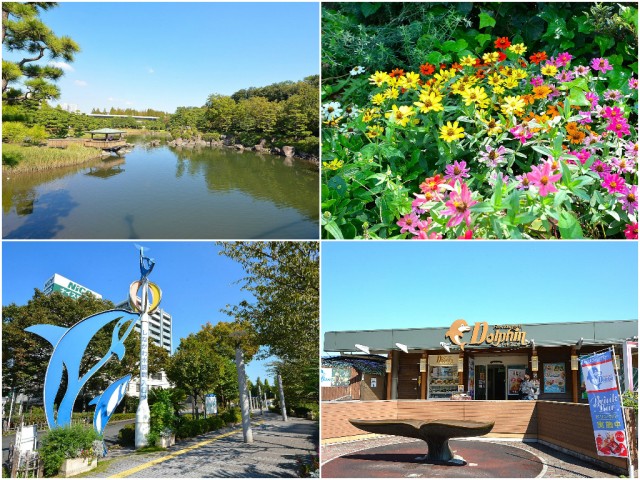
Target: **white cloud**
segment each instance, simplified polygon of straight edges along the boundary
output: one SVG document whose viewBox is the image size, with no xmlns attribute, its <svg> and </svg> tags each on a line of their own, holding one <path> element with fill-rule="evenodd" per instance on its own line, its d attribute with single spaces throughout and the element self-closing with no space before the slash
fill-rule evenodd
<svg viewBox="0 0 640 480">
<path fill-rule="evenodd" d="M 128 105 L 133 105 L 133 102 L 131 101 L 127 101 L 129 100 L 125 101 L 125 104 Z"/>
<path fill-rule="evenodd" d="M 155 72 L 153 68 L 148 68 L 148 73 L 150 74 L 154 74 Z"/>
<path fill-rule="evenodd" d="M 88 86 L 88 83 L 86 81 L 82 80 L 74 80 L 74 84 L 79 87 L 84 87 Z"/>
<path fill-rule="evenodd" d="M 67 63 L 60 61 L 50 61 L 48 65 L 52 66 L 53 67 L 59 68 L 67 72 L 73 72 L 74 68 L 70 65 Z"/>
</svg>

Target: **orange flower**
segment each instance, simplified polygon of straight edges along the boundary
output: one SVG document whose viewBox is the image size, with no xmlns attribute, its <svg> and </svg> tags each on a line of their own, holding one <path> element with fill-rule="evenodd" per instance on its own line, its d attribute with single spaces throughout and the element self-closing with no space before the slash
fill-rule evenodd
<svg viewBox="0 0 640 480">
<path fill-rule="evenodd" d="M 525 60 L 521 59 L 520 62 L 520 64 L 522 68 L 526 68 L 527 66 L 527 64 Z"/>
<path fill-rule="evenodd" d="M 532 63 L 538 64 L 543 61 L 547 59 L 547 57 L 546 52 L 542 51 L 544 52 L 537 52 L 533 54 L 529 57 Z"/>
<path fill-rule="evenodd" d="M 508 48 L 511 44 L 511 43 L 508 38 L 509 37 L 499 37 L 495 42 L 495 47 L 500 49 L 504 49 Z"/>
<path fill-rule="evenodd" d="M 567 137 L 572 144 L 578 144 L 582 143 L 585 137 L 585 133 L 576 129 L 574 130 L 569 130 L 567 127 L 567 131 L 568 135 Z"/>
<path fill-rule="evenodd" d="M 391 77 L 398 77 L 403 76 L 405 72 L 404 71 L 403 69 L 399 69 L 397 68 L 393 70 L 392 71 L 389 75 Z"/>
<path fill-rule="evenodd" d="M 553 91 L 549 86 L 545 85 L 540 85 L 542 86 L 537 86 L 533 88 L 533 91 L 534 99 L 544 99 Z"/>
<path fill-rule="evenodd" d="M 567 132 L 571 132 L 578 131 L 578 126 L 576 122 L 569 122 L 568 124 L 567 122 L 566 128 Z"/>
<path fill-rule="evenodd" d="M 452 64 L 451 67 L 452 68 L 458 71 L 460 71 L 464 68 L 458 63 L 456 62 Z"/>
<path fill-rule="evenodd" d="M 439 67 L 442 70 L 446 70 L 447 68 L 447 67 L 446 63 L 441 63 Z"/>
<path fill-rule="evenodd" d="M 527 104 L 529 105 L 534 103 L 535 98 L 532 94 L 521 95 L 522 100 L 524 100 L 525 104 Z"/>
<path fill-rule="evenodd" d="M 560 113 L 556 105 L 548 105 L 546 114 L 552 117 L 560 116 Z"/>
<path fill-rule="evenodd" d="M 432 75 L 435 71 L 435 66 L 428 63 L 426 63 L 420 66 L 420 73 L 426 76 Z"/>
</svg>

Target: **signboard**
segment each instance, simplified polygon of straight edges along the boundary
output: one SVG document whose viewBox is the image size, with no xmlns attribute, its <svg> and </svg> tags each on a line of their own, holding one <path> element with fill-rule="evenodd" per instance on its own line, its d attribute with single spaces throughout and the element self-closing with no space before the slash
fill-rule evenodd
<svg viewBox="0 0 640 480">
<path fill-rule="evenodd" d="M 217 415 L 218 411 L 217 404 L 217 398 L 215 394 L 209 394 L 205 395 L 205 412 L 208 416 L 210 414 Z"/>
<path fill-rule="evenodd" d="M 457 366 L 459 356 L 456 354 L 449 355 L 429 355 L 428 360 L 428 364 L 432 366 Z"/>
<path fill-rule="evenodd" d="M 566 384 L 565 363 L 545 363 L 543 366 L 543 379 L 544 383 L 543 390 L 544 393 L 566 393 Z"/>
<path fill-rule="evenodd" d="M 507 367 L 508 393 L 510 395 L 519 395 L 520 391 L 520 385 L 523 381 L 526 370 L 524 367 Z"/>
<path fill-rule="evenodd" d="M 345 387 L 350 385 L 351 373 L 351 367 L 333 367 L 331 386 L 343 386 Z"/>
<path fill-rule="evenodd" d="M 90 293 L 98 299 L 102 299 L 101 295 L 64 277 L 56 273 L 45 283 L 44 289 L 44 293 L 48 295 L 54 292 L 59 292 L 64 295 L 76 299 L 86 292 Z"/>
<path fill-rule="evenodd" d="M 323 387 L 331 387 L 332 385 L 332 368 L 324 368 L 324 367 L 320 369 L 320 386 Z"/>
<path fill-rule="evenodd" d="M 485 344 L 497 347 L 510 347 L 527 345 L 526 334 L 521 325 L 494 325 L 492 331 L 487 322 L 475 322 L 473 329 L 462 319 L 458 319 L 452 323 L 445 335 L 453 344 L 459 346 L 463 351 L 466 345 L 480 345 Z M 471 332 L 470 336 L 466 332 Z"/>
<path fill-rule="evenodd" d="M 468 365 L 469 366 L 468 373 L 468 393 L 471 398 L 474 398 L 475 390 L 475 362 L 474 358 L 468 358 Z"/>
<path fill-rule="evenodd" d="M 581 368 L 585 382 L 590 408 L 597 452 L 599 456 L 621 457 L 628 458 L 628 447 L 624 419 L 611 350 L 581 358 Z"/>
<path fill-rule="evenodd" d="M 370 380 L 371 388 L 376 388 L 377 386 L 377 379 L 375 378 L 371 378 Z"/>
</svg>

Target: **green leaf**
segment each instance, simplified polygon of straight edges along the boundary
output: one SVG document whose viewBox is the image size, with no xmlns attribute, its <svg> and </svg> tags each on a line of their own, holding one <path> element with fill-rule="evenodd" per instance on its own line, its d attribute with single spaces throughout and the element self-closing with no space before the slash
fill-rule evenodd
<svg viewBox="0 0 640 480">
<path fill-rule="evenodd" d="M 387 159 L 390 159 L 396 157 L 403 159 L 404 159 L 404 154 L 398 149 L 388 144 L 382 144 L 380 147 L 380 151 L 381 155 Z"/>
<path fill-rule="evenodd" d="M 605 52 L 615 44 L 615 41 L 613 37 L 600 35 L 595 35 L 594 42 L 599 46 L 600 50 L 600 56 L 604 56 Z"/>
<path fill-rule="evenodd" d="M 543 146 L 536 145 L 532 145 L 532 149 L 543 155 L 546 155 L 550 157 L 554 157 L 554 155 L 552 151 L 548 148 Z"/>
<path fill-rule="evenodd" d="M 362 155 L 363 159 L 368 160 L 373 158 L 375 154 L 377 149 L 377 145 L 373 143 L 364 146 L 360 151 Z"/>
<path fill-rule="evenodd" d="M 442 44 L 442 50 L 444 51 L 457 53 L 465 49 L 469 44 L 463 39 L 458 39 L 457 41 L 449 40 Z"/>
<path fill-rule="evenodd" d="M 584 91 L 578 88 L 570 88 L 569 101 L 571 105 L 584 106 L 589 106 L 590 102 L 586 99 Z"/>
<path fill-rule="evenodd" d="M 571 213 L 567 211 L 562 211 L 559 218 L 558 223 L 558 227 L 560 231 L 561 238 L 566 239 L 570 239 L 583 238 L 583 233 L 579 223 L 576 217 Z"/>
<path fill-rule="evenodd" d="M 340 176 L 335 176 L 328 181 L 327 184 L 331 189 L 337 192 L 340 196 L 344 196 L 347 192 L 347 185 L 344 179 Z"/>
<path fill-rule="evenodd" d="M 488 14 L 483 12 L 479 14 L 479 19 L 480 21 L 479 28 L 491 27 L 495 27 L 496 23 L 495 19 Z"/>
<path fill-rule="evenodd" d="M 335 222 L 336 221 L 331 221 L 324 226 L 325 229 L 333 238 L 338 239 L 344 239 L 343 235 L 341 231 Z"/>
<path fill-rule="evenodd" d="M 494 208 L 490 203 L 486 202 L 482 202 L 480 203 L 474 204 L 473 206 L 469 207 L 469 210 L 474 213 L 487 213 L 494 212 Z"/>
<path fill-rule="evenodd" d="M 430 63 L 436 66 L 440 64 L 442 59 L 442 55 L 441 53 L 437 51 L 433 51 L 426 56 L 426 62 Z"/>
<path fill-rule="evenodd" d="M 361 3 L 360 6 L 361 12 L 365 18 L 370 16 L 377 12 L 381 7 L 383 3 Z"/>
<path fill-rule="evenodd" d="M 491 40 L 492 36 L 488 34 L 479 34 L 475 36 L 475 38 L 481 50 L 483 49 L 485 44 Z"/>
</svg>

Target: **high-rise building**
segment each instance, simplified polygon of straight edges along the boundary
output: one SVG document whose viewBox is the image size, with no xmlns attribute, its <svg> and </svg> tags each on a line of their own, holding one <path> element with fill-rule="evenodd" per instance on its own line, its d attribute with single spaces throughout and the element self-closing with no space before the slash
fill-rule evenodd
<svg viewBox="0 0 640 480">
<path fill-rule="evenodd" d="M 171 355 L 172 349 L 172 319 L 171 315 L 159 307 L 154 313 L 149 316 L 149 338 L 157 345 L 167 350 Z M 126 309 L 130 307 L 127 300 L 117 305 L 116 308 L 122 308 Z M 140 332 L 140 326 L 139 324 L 135 327 L 138 332 Z"/>
<path fill-rule="evenodd" d="M 102 299 L 102 295 L 99 294 L 68 279 L 56 273 L 49 279 L 48 279 L 44 286 L 44 294 L 48 295 L 54 292 L 58 292 L 64 295 L 75 299 L 79 298 L 82 294 L 87 292 L 93 294 L 97 299 Z"/>
</svg>

